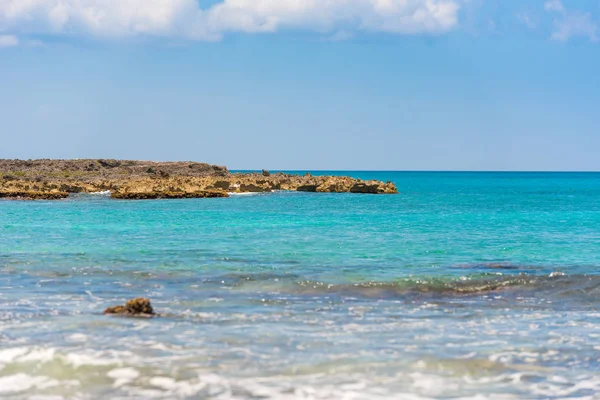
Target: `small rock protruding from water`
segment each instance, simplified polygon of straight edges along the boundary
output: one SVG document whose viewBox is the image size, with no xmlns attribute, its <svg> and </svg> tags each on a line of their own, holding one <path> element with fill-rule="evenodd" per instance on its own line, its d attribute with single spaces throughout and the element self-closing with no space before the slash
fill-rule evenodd
<svg viewBox="0 0 600 400">
<path fill-rule="evenodd" d="M 120 305 L 119 306 L 115 306 L 109 307 L 105 309 L 104 314 L 124 314 L 126 311 L 125 307 Z"/>
<path fill-rule="evenodd" d="M 107 308 L 104 312 L 104 314 L 110 314 L 128 316 L 151 316 L 155 315 L 154 311 L 149 299 L 140 297 L 129 300 L 124 306 L 120 305 Z"/>
</svg>

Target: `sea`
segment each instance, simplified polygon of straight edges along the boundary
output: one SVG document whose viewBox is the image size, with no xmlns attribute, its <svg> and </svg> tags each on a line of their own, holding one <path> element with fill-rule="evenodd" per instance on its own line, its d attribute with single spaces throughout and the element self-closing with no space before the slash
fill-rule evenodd
<svg viewBox="0 0 600 400">
<path fill-rule="evenodd" d="M 133 201 L 112 200 L 107 193 L 74 195 L 63 201 L 0 201 L 0 399 L 474 399 L 600 399 L 600 173 L 436 172 L 403 172 L 311 171 L 312 175 L 331 174 L 395 182 L 399 195 L 339 194 L 285 192 L 233 195 L 229 198 Z M 151 299 L 157 318 L 130 318 L 102 315 L 105 308 L 141 296 Z"/>
</svg>

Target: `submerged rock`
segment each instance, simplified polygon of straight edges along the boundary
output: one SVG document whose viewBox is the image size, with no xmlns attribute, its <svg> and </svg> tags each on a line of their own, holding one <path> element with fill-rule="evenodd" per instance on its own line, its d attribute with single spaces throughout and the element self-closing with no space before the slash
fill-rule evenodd
<svg viewBox="0 0 600 400">
<path fill-rule="evenodd" d="M 129 300 L 124 306 L 120 305 L 107 308 L 104 312 L 104 314 L 111 314 L 127 316 L 152 316 L 156 315 L 151 304 L 149 299 L 140 297 Z"/>
</svg>

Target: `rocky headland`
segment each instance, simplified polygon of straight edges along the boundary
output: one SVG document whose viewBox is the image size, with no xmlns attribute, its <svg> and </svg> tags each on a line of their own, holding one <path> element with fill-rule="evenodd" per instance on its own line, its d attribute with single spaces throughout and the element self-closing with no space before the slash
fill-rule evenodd
<svg viewBox="0 0 600 400">
<path fill-rule="evenodd" d="M 266 192 L 281 190 L 312 192 L 338 192 L 384 194 L 394 194 L 398 192 L 394 183 L 372 180 L 363 180 L 341 176 L 329 176 L 295 175 L 283 173 L 231 173 L 226 167 L 194 162 L 162 162 L 96 159 L 74 160 L 44 160 L 0 160 L 0 198 L 39 199 L 55 200 L 67 197 L 70 193 L 89 193 L 110 191 L 113 198 L 122 199 L 195 198 L 227 197 L 229 193 Z"/>
</svg>

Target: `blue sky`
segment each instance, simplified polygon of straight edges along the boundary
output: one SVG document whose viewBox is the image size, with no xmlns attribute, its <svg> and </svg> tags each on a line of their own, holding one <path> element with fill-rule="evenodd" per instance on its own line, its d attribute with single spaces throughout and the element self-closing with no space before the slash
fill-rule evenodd
<svg viewBox="0 0 600 400">
<path fill-rule="evenodd" d="M 0 158 L 112 158 L 207 161 L 238 169 L 519 170 L 600 170 L 600 8 L 600 1 L 401 0 L 229 0 L 219 1 L 167 0 L 0 0 Z"/>
</svg>

